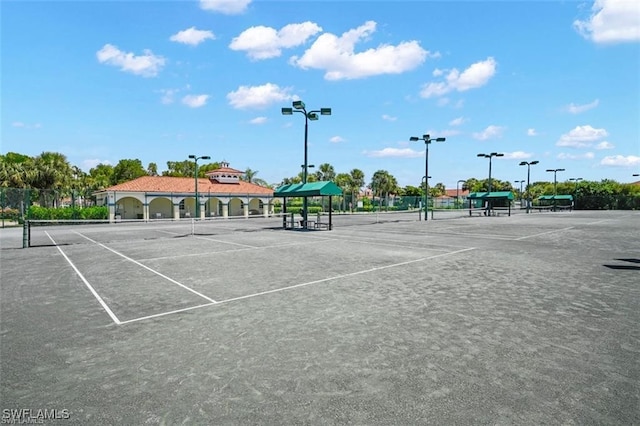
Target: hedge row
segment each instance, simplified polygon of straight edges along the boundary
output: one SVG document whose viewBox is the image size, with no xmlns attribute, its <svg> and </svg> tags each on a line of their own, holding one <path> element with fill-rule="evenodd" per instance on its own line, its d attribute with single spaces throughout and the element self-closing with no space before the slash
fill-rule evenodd
<svg viewBox="0 0 640 426">
<path fill-rule="evenodd" d="M 104 206 L 98 206 L 81 208 L 77 207 L 53 208 L 48 208 L 37 206 L 30 206 L 28 213 L 29 220 L 69 220 L 78 219 L 85 220 L 89 219 L 94 220 L 104 220 L 108 219 L 108 207 Z"/>
</svg>

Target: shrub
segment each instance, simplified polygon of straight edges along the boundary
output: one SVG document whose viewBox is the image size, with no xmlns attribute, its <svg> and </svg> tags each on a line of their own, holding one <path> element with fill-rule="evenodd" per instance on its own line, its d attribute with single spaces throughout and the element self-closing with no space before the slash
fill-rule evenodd
<svg viewBox="0 0 640 426">
<path fill-rule="evenodd" d="M 96 206 L 84 208 L 75 207 L 55 208 L 47 208 L 39 206 L 31 206 L 28 211 L 28 218 L 32 220 L 71 220 L 75 219 L 84 220 L 104 220 L 108 219 L 108 207 L 104 206 Z"/>
</svg>

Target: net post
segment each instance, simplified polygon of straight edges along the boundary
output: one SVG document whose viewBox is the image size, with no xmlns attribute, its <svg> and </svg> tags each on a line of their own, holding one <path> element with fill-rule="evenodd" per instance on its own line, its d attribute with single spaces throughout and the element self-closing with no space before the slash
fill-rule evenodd
<svg viewBox="0 0 640 426">
<path fill-rule="evenodd" d="M 194 236 L 195 236 L 195 218 L 191 218 L 191 235 Z"/>
<path fill-rule="evenodd" d="M 22 248 L 28 248 L 30 245 L 30 227 L 29 222 L 26 218 L 23 223 L 23 241 Z"/>
</svg>

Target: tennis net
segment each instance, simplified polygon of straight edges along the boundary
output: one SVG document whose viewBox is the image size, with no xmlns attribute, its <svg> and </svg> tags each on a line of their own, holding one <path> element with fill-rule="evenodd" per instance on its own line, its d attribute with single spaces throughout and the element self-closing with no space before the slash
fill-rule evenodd
<svg viewBox="0 0 640 426">
<path fill-rule="evenodd" d="M 190 219 L 159 219 L 147 220 L 129 219 L 116 221 L 100 220 L 26 220 L 28 247 L 96 243 L 108 243 L 122 241 L 137 241 L 179 238 L 190 236 L 201 236 L 222 235 L 237 232 L 249 232 L 270 229 L 282 228 L 282 219 L 279 214 L 268 218 L 262 217 L 248 217 L 209 218 L 200 220 Z"/>
</svg>

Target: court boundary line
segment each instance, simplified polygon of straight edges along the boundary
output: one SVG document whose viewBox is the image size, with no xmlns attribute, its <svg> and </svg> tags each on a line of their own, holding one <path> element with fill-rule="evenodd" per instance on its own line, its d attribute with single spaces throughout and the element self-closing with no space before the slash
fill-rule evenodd
<svg viewBox="0 0 640 426">
<path fill-rule="evenodd" d="M 122 324 L 127 324 L 153 318 L 161 317 L 205 307 L 210 306 L 223 304 L 261 296 L 291 290 L 330 281 L 336 280 L 378 271 L 411 264 L 442 257 L 461 253 L 477 249 L 474 247 L 463 249 L 420 258 L 388 265 L 381 266 L 339 275 L 283 287 L 264 291 L 242 296 L 221 300 L 213 303 L 205 304 L 193 307 L 180 309 L 162 313 L 136 318 L 122 322 Z"/>
<path fill-rule="evenodd" d="M 535 237 L 548 234 L 557 232 L 561 232 L 575 228 L 575 226 L 571 226 L 569 227 L 547 231 L 535 234 L 519 237 L 515 239 L 517 241 Z"/>
<path fill-rule="evenodd" d="M 75 265 L 64 252 L 56 242 L 46 230 L 45 233 L 72 268 L 83 282 L 88 289 L 115 323 L 118 325 L 122 324 L 122 323 L 109 307 L 106 303 Z"/>
<path fill-rule="evenodd" d="M 104 248 L 119 256 L 167 280 L 207 300 L 212 303 L 218 303 L 217 301 L 169 277 L 129 257 L 119 252 L 80 233 L 74 230 L 75 233 L 99 246 Z"/>
</svg>

